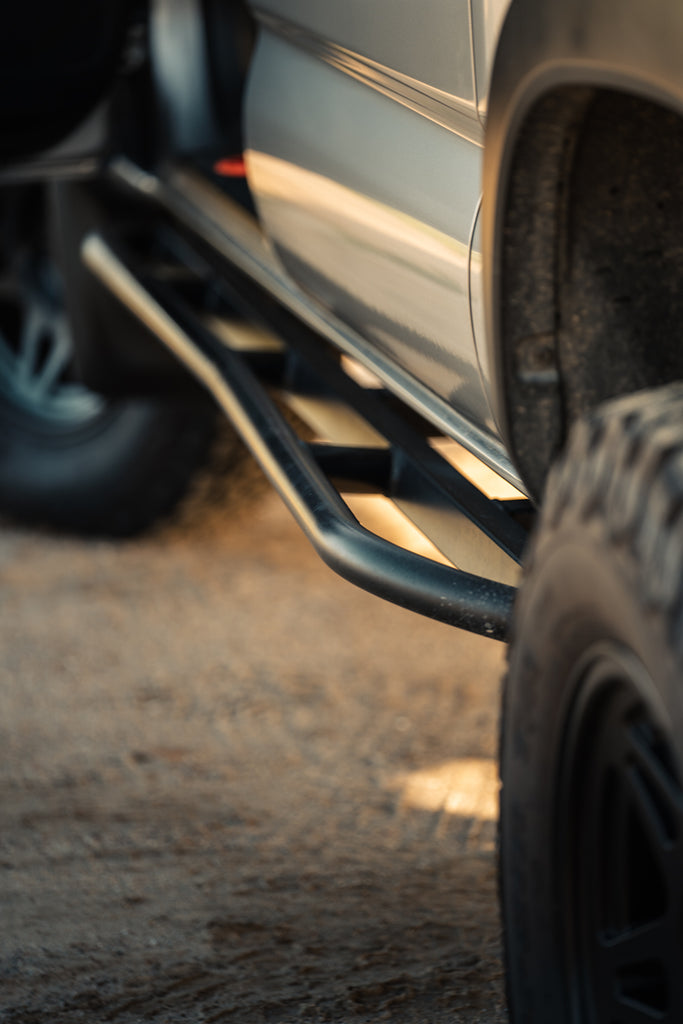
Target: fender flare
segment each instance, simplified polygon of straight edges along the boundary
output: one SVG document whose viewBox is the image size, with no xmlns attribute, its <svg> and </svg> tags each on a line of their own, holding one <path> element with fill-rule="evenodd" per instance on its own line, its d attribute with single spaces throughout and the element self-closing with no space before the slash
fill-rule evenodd
<svg viewBox="0 0 683 1024">
<path fill-rule="evenodd" d="M 566 86 L 625 91 L 668 108 L 683 116 L 683 6 L 679 0 L 660 0 L 655 4 L 632 0 L 513 0 L 498 41 L 490 86 L 484 160 L 484 195 L 482 229 L 484 285 L 489 365 L 492 369 L 491 392 L 493 412 L 499 431 L 513 459 L 517 462 L 512 426 L 512 415 L 505 375 L 505 342 L 502 319 L 502 257 L 506 205 L 514 155 L 520 132 L 530 112 L 543 97 Z"/>
</svg>

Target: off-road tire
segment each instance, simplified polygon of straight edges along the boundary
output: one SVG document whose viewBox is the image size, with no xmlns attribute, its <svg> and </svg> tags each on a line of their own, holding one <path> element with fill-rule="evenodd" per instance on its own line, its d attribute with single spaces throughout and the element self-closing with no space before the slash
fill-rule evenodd
<svg viewBox="0 0 683 1024">
<path fill-rule="evenodd" d="M 515 1024 L 626 1024 L 683 1020 L 683 789 L 681 782 L 683 734 L 683 384 L 612 401 L 575 426 L 564 455 L 551 474 L 515 611 L 502 718 L 500 870 L 510 1012 Z"/>
<path fill-rule="evenodd" d="M 56 225 L 49 217 L 45 190 L 37 187 L 2 191 L 0 209 L 0 512 L 21 521 L 89 535 L 128 536 L 146 529 L 175 506 L 185 492 L 196 470 L 207 458 L 214 434 L 216 412 L 210 401 L 199 394 L 192 397 L 103 397 L 91 391 L 79 381 L 76 349 L 56 252 L 78 256 L 79 235 L 66 228 L 55 244 Z M 98 343 L 117 344 L 113 335 L 125 321 L 112 321 L 104 309 L 101 316 L 82 317 Z M 91 300 L 88 313 L 98 313 Z"/>
<path fill-rule="evenodd" d="M 178 402 L 139 399 L 108 402 L 98 417 L 81 426 L 61 430 L 0 402 L 0 511 L 23 524 L 40 525 L 86 536 L 125 537 L 141 533 L 171 511 L 185 494 L 197 469 L 205 462 L 214 433 L 214 419 L 211 410 Z"/>
</svg>

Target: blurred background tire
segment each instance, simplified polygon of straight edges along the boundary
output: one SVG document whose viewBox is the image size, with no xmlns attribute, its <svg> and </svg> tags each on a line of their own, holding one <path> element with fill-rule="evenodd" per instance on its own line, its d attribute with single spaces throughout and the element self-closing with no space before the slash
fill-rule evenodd
<svg viewBox="0 0 683 1024">
<path fill-rule="evenodd" d="M 172 510 L 185 493 L 196 469 L 206 461 L 214 435 L 216 415 L 211 404 L 195 397 L 105 397 L 85 386 L 79 379 L 75 349 L 59 262 L 53 253 L 63 252 L 65 239 L 54 240 L 55 225 L 50 220 L 45 188 L 6 189 L 0 201 L 0 511 L 21 521 L 89 535 L 124 536 L 138 533 Z M 108 317 L 99 317 L 93 330 L 107 331 Z"/>
</svg>

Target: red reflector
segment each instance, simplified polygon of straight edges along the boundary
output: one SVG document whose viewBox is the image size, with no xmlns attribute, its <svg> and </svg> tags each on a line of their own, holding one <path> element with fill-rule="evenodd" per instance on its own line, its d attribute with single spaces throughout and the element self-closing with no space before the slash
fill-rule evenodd
<svg viewBox="0 0 683 1024">
<path fill-rule="evenodd" d="M 246 177 L 246 168 L 243 156 L 233 156 L 220 159 L 215 162 L 213 169 L 216 175 L 224 177 L 232 177 L 237 178 L 242 177 Z"/>
</svg>

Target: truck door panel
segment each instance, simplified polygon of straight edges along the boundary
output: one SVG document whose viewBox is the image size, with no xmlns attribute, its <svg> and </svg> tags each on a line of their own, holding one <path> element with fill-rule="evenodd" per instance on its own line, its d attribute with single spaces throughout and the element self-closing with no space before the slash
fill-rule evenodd
<svg viewBox="0 0 683 1024">
<path fill-rule="evenodd" d="M 473 341 L 468 293 L 469 247 L 480 191 L 482 137 L 473 82 L 468 2 L 432 0 L 417 5 L 407 0 L 351 0 L 343 5 L 326 0 L 265 0 L 259 5 L 261 29 L 247 94 L 246 129 L 249 178 L 263 222 L 286 269 L 297 283 L 381 350 L 477 424 L 493 431 Z"/>
</svg>

